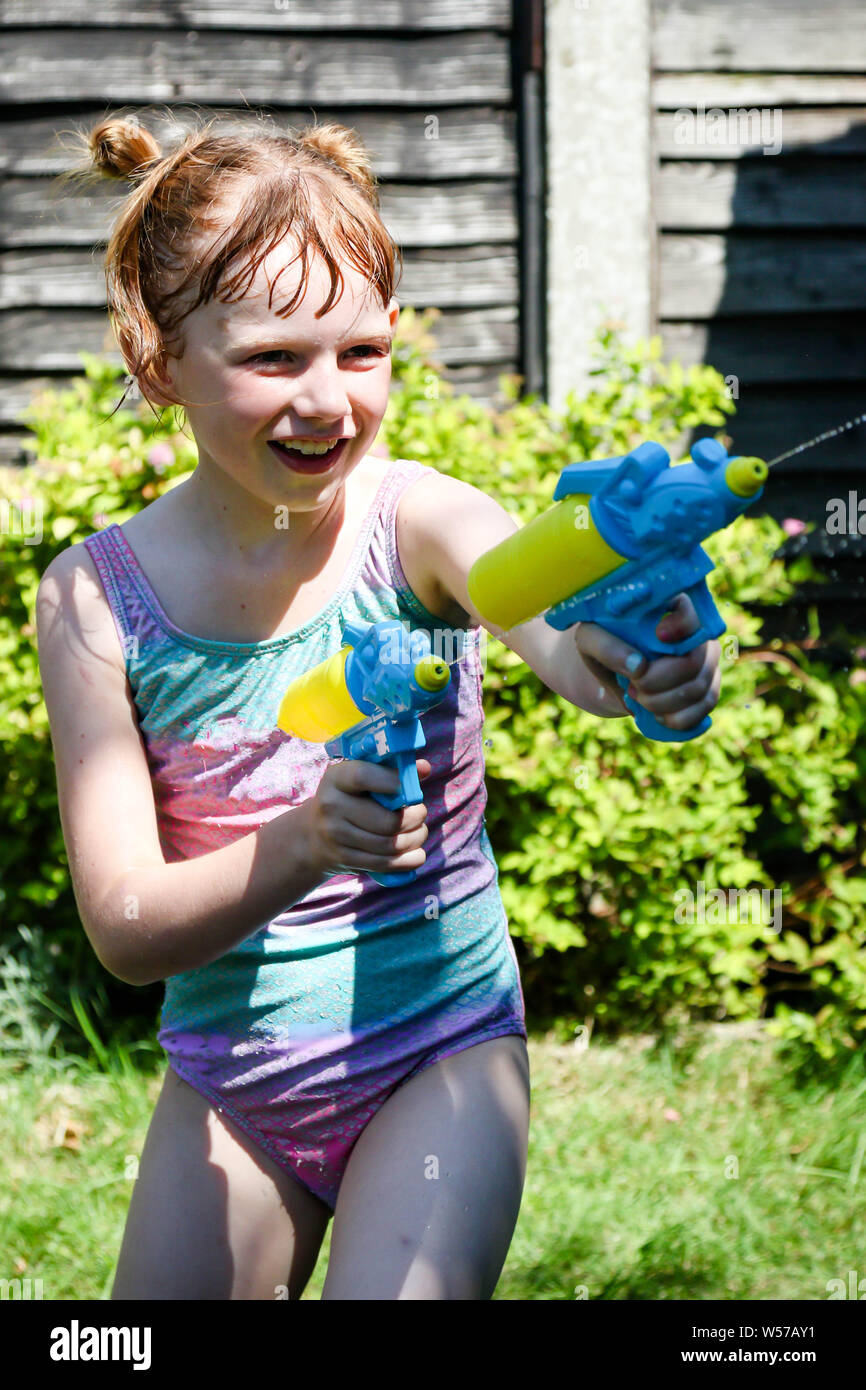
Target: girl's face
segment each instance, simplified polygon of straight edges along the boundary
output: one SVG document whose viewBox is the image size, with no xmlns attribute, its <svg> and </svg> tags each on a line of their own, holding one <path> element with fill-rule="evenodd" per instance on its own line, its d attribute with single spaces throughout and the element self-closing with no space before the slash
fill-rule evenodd
<svg viewBox="0 0 866 1390">
<path fill-rule="evenodd" d="M 168 377 L 179 394 L 194 404 L 185 408 L 199 450 L 199 470 L 206 478 L 216 467 L 261 503 L 319 511 L 372 446 L 387 406 L 391 371 L 390 347 L 399 311 L 394 299 L 386 311 L 362 274 L 343 263 L 344 290 L 328 312 L 318 319 L 314 314 L 328 296 L 331 278 L 319 253 L 311 252 L 307 288 L 290 316 L 278 317 L 274 308 L 287 303 L 300 279 L 300 262 L 291 265 L 297 245 L 288 238 L 261 263 L 245 299 L 227 305 L 216 300 L 200 306 L 182 322 L 184 349 L 181 358 L 168 357 Z M 316 474 L 293 471 L 268 442 L 274 440 L 345 441 L 327 471 Z M 273 292 L 273 308 L 268 308 L 269 287 L 282 270 Z"/>
</svg>

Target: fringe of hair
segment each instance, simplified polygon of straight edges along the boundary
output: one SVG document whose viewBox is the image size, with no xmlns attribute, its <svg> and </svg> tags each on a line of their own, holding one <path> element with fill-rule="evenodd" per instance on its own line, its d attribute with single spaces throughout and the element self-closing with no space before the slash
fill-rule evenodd
<svg viewBox="0 0 866 1390">
<path fill-rule="evenodd" d="M 282 132 L 261 115 L 241 118 L 230 112 L 202 113 L 193 108 L 193 128 L 168 153 L 134 113 L 107 115 L 89 130 L 75 128 L 65 150 L 79 158 L 57 181 L 90 184 L 104 177 L 133 184 L 113 223 L 104 261 L 109 316 L 125 364 L 142 389 L 155 388 L 163 398 L 184 406 L 161 374 L 170 348 L 180 346 L 180 324 L 197 306 L 216 298 L 226 303 L 243 297 L 263 260 L 290 232 L 298 244 L 302 272 L 296 292 L 277 316 L 290 315 L 307 288 L 311 251 L 320 253 L 330 272 L 330 291 L 316 317 L 327 313 L 344 286 L 339 262 L 348 262 L 364 275 L 387 309 L 402 272 L 402 255 L 381 220 L 377 182 L 369 154 L 357 132 L 333 122 L 308 125 L 298 133 Z M 239 191 L 245 196 L 229 224 L 224 213 Z M 214 233 L 202 250 L 201 239 Z"/>
</svg>

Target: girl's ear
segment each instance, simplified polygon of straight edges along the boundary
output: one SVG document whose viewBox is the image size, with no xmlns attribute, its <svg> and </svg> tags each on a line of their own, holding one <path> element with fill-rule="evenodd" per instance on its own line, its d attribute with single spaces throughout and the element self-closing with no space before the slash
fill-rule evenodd
<svg viewBox="0 0 866 1390">
<path fill-rule="evenodd" d="M 163 368 L 154 363 L 151 369 L 150 380 L 145 383 L 139 382 L 139 388 L 143 396 L 153 404 L 162 407 L 169 406 L 176 403 L 171 399 L 162 395 L 156 383 L 160 383 L 166 388 L 170 390 L 173 384 L 169 373 Z"/>
<path fill-rule="evenodd" d="M 398 302 L 396 298 L 392 296 L 388 309 L 389 321 L 392 332 L 396 325 L 399 315 L 400 310 Z"/>
</svg>

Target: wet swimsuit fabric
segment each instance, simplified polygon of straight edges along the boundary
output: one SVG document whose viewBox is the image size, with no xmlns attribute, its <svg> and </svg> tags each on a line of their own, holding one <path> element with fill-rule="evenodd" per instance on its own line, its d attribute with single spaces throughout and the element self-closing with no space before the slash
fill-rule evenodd
<svg viewBox="0 0 866 1390">
<path fill-rule="evenodd" d="M 115 620 L 150 769 L 162 852 L 167 863 L 212 853 L 313 795 L 329 762 L 325 748 L 285 734 L 276 727 L 278 705 L 289 683 L 342 648 L 341 619 L 400 619 L 409 631 L 424 627 L 447 660 L 456 660 L 446 698 L 421 718 L 432 772 L 421 783 L 427 810 L 426 861 L 411 884 L 385 888 L 361 872 L 333 874 L 216 961 L 167 978 L 158 1038 L 172 1068 L 332 1211 L 353 1144 L 387 1097 L 424 1067 L 482 1041 L 508 1034 L 526 1035 L 523 992 L 486 827 L 480 629 L 450 629 L 410 591 L 397 551 L 395 521 L 399 497 L 429 467 L 415 460 L 391 461 L 361 529 L 340 586 L 320 612 L 292 632 L 258 643 L 225 642 L 193 636 L 176 627 L 162 608 L 120 526 L 113 524 L 85 539 Z"/>
</svg>

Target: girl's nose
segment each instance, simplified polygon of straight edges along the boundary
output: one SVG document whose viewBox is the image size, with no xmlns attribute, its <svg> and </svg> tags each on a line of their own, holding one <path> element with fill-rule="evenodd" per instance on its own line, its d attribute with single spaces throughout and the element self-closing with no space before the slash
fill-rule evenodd
<svg viewBox="0 0 866 1390">
<path fill-rule="evenodd" d="M 326 365 L 313 366 L 293 383 L 292 408 L 299 417 L 311 422 L 341 422 L 351 414 L 351 407 L 336 365 L 329 369 Z"/>
</svg>

